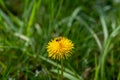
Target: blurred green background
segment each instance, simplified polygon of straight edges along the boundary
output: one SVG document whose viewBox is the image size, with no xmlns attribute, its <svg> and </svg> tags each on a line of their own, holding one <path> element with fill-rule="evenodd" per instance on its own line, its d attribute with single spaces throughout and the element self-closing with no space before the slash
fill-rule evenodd
<svg viewBox="0 0 120 80">
<path fill-rule="evenodd" d="M 59 36 L 63 36 L 68 38 L 72 40 L 75 45 L 75 48 L 71 57 L 64 61 L 64 80 L 120 80 L 120 0 L 64 0 L 0 0 L 0 80 L 57 80 L 58 76 L 57 71 L 60 68 L 60 62 L 48 58 L 48 54 L 46 50 L 46 46 L 49 41 L 55 37 Z M 59 68 L 57 69 L 57 65 Z"/>
</svg>

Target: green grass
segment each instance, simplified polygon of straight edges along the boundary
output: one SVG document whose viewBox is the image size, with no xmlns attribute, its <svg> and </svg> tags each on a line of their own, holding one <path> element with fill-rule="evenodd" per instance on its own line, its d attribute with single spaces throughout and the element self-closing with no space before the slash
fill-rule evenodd
<svg viewBox="0 0 120 80">
<path fill-rule="evenodd" d="M 46 46 L 49 41 L 53 38 L 57 36 L 63 36 L 68 38 L 72 40 L 75 45 L 75 48 L 71 57 L 64 62 L 64 80 L 120 80 L 120 0 L 101 0 L 103 1 L 95 0 L 91 1 L 85 0 L 80 0 L 82 1 L 76 0 L 14 0 L 16 1 L 8 0 L 0 0 L 0 80 L 38 80 L 57 80 L 58 76 L 57 71 L 61 69 L 60 63 L 52 59 L 48 58 L 48 54 L 46 50 Z"/>
</svg>

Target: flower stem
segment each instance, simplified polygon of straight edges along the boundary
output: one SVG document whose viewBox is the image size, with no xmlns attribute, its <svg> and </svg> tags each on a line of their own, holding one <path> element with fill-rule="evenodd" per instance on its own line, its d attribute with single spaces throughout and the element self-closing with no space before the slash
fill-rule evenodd
<svg viewBox="0 0 120 80">
<path fill-rule="evenodd" d="M 60 76 L 59 71 L 58 63 L 57 61 L 57 65 L 58 75 L 57 80 L 60 80 Z"/>
<path fill-rule="evenodd" d="M 61 80 L 63 80 L 63 60 L 61 60 Z"/>
</svg>

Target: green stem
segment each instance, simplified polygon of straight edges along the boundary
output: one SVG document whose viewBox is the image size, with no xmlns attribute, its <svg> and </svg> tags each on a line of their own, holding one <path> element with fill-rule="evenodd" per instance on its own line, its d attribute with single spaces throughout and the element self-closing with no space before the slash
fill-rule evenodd
<svg viewBox="0 0 120 80">
<path fill-rule="evenodd" d="M 61 80 L 63 80 L 63 60 L 61 60 Z"/>
<path fill-rule="evenodd" d="M 59 65 L 57 61 L 57 68 L 58 72 L 58 76 L 57 80 L 60 80 L 59 70 L 59 66 L 58 65 Z"/>
<path fill-rule="evenodd" d="M 111 38 L 109 38 L 106 43 L 105 46 L 105 50 L 104 48 L 103 54 L 101 58 L 101 76 L 102 80 L 105 80 L 105 66 L 107 54 L 109 50 L 109 47 L 111 42 Z"/>
</svg>

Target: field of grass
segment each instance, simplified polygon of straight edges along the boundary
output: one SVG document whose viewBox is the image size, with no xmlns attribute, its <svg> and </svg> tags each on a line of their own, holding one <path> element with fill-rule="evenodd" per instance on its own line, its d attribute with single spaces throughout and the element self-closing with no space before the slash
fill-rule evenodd
<svg viewBox="0 0 120 80">
<path fill-rule="evenodd" d="M 61 0 L 0 0 L 0 80 L 59 80 L 60 72 L 58 75 L 58 70 L 61 70 L 60 62 L 52 59 L 48 57 L 48 53 L 46 49 L 46 46 L 50 40 L 56 37 L 61 36 L 66 37 L 74 43 L 75 47 L 71 55 L 68 59 L 64 60 L 64 70 L 63 74 L 64 78 L 63 80 L 120 80 L 120 1 L 118 0 Z"/>
</svg>

